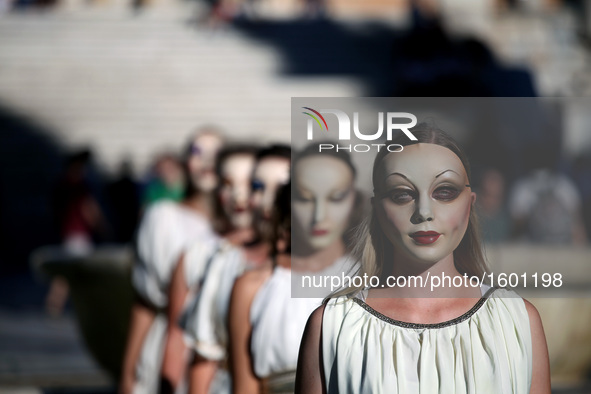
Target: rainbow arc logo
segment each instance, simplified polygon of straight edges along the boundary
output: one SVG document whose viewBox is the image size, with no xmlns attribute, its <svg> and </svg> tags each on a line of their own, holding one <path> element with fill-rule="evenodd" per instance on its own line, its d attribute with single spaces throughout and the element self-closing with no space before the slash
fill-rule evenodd
<svg viewBox="0 0 591 394">
<path fill-rule="evenodd" d="M 312 112 L 318 116 L 318 117 L 317 117 L 312 114 L 308 112 L 303 112 L 303 114 L 305 114 L 309 116 L 315 120 L 318 124 L 320 126 L 321 130 L 324 129 L 318 118 L 319 117 L 323 122 L 327 132 L 328 130 L 328 126 L 326 121 L 322 115 L 317 111 L 309 107 L 301 107 Z"/>
</svg>

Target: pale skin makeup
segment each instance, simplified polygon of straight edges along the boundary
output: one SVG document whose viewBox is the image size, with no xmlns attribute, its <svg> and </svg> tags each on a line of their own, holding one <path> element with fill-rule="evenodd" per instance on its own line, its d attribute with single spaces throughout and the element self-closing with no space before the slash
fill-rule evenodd
<svg viewBox="0 0 591 394">
<path fill-rule="evenodd" d="M 225 213 L 229 219 L 232 226 L 237 229 L 249 227 L 252 222 L 252 214 L 249 204 L 251 187 L 250 178 L 255 162 L 253 155 L 240 154 L 229 157 L 223 164 L 221 169 L 220 190 L 219 196 Z"/>
<path fill-rule="evenodd" d="M 266 220 L 270 219 L 272 209 L 274 201 L 278 188 L 288 182 L 290 174 L 290 159 L 279 157 L 267 157 L 260 160 L 257 164 L 252 177 L 252 205 L 256 212 L 257 218 L 262 218 Z"/>
<path fill-rule="evenodd" d="M 294 188 L 293 213 L 294 223 L 297 227 L 305 244 L 304 248 L 313 251 L 325 248 L 341 238 L 348 225 L 350 215 L 355 199 L 354 181 L 351 169 L 343 162 L 335 157 L 317 155 L 302 158 L 295 167 L 293 184 Z"/>
<path fill-rule="evenodd" d="M 229 173 L 241 179 L 234 184 L 241 184 L 240 189 L 247 188 L 251 196 L 248 204 L 254 215 L 254 224 L 258 227 L 265 227 L 269 222 L 273 205 L 278 188 L 289 181 L 290 159 L 274 156 L 267 156 L 257 161 L 256 165 L 248 167 L 243 162 L 227 163 Z M 215 373 L 218 368 L 218 362 L 198 357 L 190 368 L 190 393 L 195 394 L 208 393 Z M 249 273 L 266 273 L 271 270 L 268 258 L 269 246 L 266 242 L 258 242 L 244 247 L 245 257 L 250 265 Z M 240 384 L 241 390 L 245 390 L 248 384 Z M 240 314 L 249 310 L 241 307 Z M 226 172 L 225 164 L 222 168 L 222 173 Z M 230 234 L 226 234 L 227 239 L 233 238 Z M 232 378 L 241 379 L 237 374 Z M 243 329 L 245 325 L 241 324 L 239 328 Z M 224 188 L 226 181 L 221 186 Z M 249 236 L 248 241 L 253 241 Z M 244 301 L 243 296 L 240 301 Z M 234 317 L 230 316 L 230 320 Z"/>
<path fill-rule="evenodd" d="M 255 156 L 248 153 L 237 153 L 226 157 L 220 168 L 220 185 L 218 194 L 224 214 L 228 218 L 231 230 L 223 236 L 231 243 L 238 245 L 243 241 L 251 238 L 252 212 L 250 208 L 251 174 L 255 164 Z M 172 324 L 169 330 L 163 365 L 163 374 L 168 376 L 174 388 L 181 382 L 187 353 L 182 337 L 182 332 L 178 326 Z M 169 291 L 169 302 L 168 313 L 169 321 L 177 321 L 184 307 L 189 289 L 186 282 L 184 268 L 184 259 L 182 255 L 173 274 Z M 217 367 L 217 362 L 203 359 L 197 355 L 189 369 L 189 393 L 207 393 Z M 246 252 L 248 257 L 253 257 L 253 253 Z M 185 354 L 185 357 L 179 356 Z"/>
<path fill-rule="evenodd" d="M 218 181 L 214 170 L 215 160 L 219 151 L 222 147 L 223 143 L 222 139 L 215 133 L 207 132 L 201 134 L 196 137 L 191 148 L 191 154 L 188 163 L 189 170 L 193 182 L 197 189 L 205 193 L 212 192 L 216 186 Z"/>
<path fill-rule="evenodd" d="M 310 272 L 318 271 L 332 264 L 344 254 L 344 246 L 341 238 L 348 224 L 350 215 L 355 199 L 354 180 L 352 170 L 339 159 L 322 155 L 312 155 L 301 159 L 295 164 L 293 184 L 297 189 L 297 199 L 293 200 L 292 209 L 292 219 L 303 229 L 307 252 L 304 256 L 300 255 L 301 250 L 294 251 L 294 256 L 279 254 L 276 258 L 276 264 L 286 269 Z M 237 394 L 255 394 L 261 392 L 261 379 L 253 373 L 253 360 L 249 344 L 253 329 L 250 319 L 250 311 L 256 294 L 273 272 L 273 268 L 267 267 L 261 270 L 251 270 L 239 278 L 235 283 L 230 308 L 229 322 L 231 342 L 231 363 L 233 379 L 233 392 Z"/>
<path fill-rule="evenodd" d="M 383 158 L 378 176 L 383 181 L 376 190 L 374 205 L 383 232 L 394 246 L 395 251 L 395 270 L 400 274 L 404 272 L 402 261 L 417 265 L 416 269 L 411 268 L 410 271 L 421 271 L 451 255 L 460 243 L 467 229 L 471 208 L 477 196 L 471 190 L 466 172 L 460 159 L 447 148 L 433 144 L 418 144 L 405 147 L 403 152 L 389 154 Z"/>
<path fill-rule="evenodd" d="M 253 212 L 254 222 L 259 235 L 266 237 L 271 230 L 271 214 L 276 194 L 279 187 L 285 184 L 289 181 L 291 164 L 288 158 L 269 156 L 259 160 L 252 175 L 252 182 L 251 207 Z"/>
</svg>

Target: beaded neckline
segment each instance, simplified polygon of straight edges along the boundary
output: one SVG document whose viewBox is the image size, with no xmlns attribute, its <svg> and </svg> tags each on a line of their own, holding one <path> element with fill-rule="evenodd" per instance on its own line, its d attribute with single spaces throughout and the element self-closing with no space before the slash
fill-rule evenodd
<svg viewBox="0 0 591 394">
<path fill-rule="evenodd" d="M 436 329 L 458 324 L 468 319 L 478 311 L 496 289 L 491 287 L 478 301 L 472 308 L 460 316 L 453 319 L 438 323 L 411 323 L 393 319 L 377 311 L 362 300 L 354 296 L 352 300 L 360 306 L 366 311 L 376 317 L 390 324 L 405 328 L 416 329 Z"/>
</svg>

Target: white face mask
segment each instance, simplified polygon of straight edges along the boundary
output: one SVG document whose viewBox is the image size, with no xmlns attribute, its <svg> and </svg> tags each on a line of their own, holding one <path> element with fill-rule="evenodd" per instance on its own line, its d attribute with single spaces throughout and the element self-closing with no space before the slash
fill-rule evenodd
<svg viewBox="0 0 591 394">
<path fill-rule="evenodd" d="M 215 161 L 218 153 L 222 147 L 223 143 L 220 137 L 214 134 L 205 133 L 196 137 L 191 148 L 191 155 L 188 162 L 188 166 L 191 179 L 196 189 L 202 192 L 210 192 L 214 190 L 218 181 L 215 172 Z"/>
<path fill-rule="evenodd" d="M 471 207 L 475 199 L 475 194 L 471 192 L 466 171 L 460 159 L 451 150 L 435 144 L 421 143 L 404 147 L 403 151 L 386 155 L 378 169 L 378 178 L 381 183 L 374 186 L 376 190 L 374 201 L 374 208 L 382 230 L 393 245 L 397 256 L 408 260 L 429 263 L 435 263 L 451 255 L 461 242 L 467 229 Z"/>
<path fill-rule="evenodd" d="M 293 210 L 294 225 L 298 226 L 298 231 L 306 244 L 313 250 L 320 250 L 341 239 L 348 226 L 351 213 L 355 199 L 355 194 L 353 174 L 348 165 L 336 158 L 328 156 L 314 155 L 300 160 L 295 166 L 293 186 L 294 191 Z"/>
<path fill-rule="evenodd" d="M 286 158 L 276 157 L 269 156 L 262 159 L 256 164 L 252 179 L 252 198 L 251 203 L 257 219 L 269 221 L 270 219 L 277 192 L 280 186 L 284 185 L 289 181 L 290 173 L 290 160 Z"/>
<path fill-rule="evenodd" d="M 276 156 L 269 156 L 259 160 L 256 164 L 252 177 L 252 190 L 251 205 L 253 212 L 255 228 L 259 234 L 264 238 L 269 238 L 272 231 L 271 217 L 274 203 L 278 189 L 289 181 L 290 173 L 290 159 Z"/>
<path fill-rule="evenodd" d="M 229 219 L 231 225 L 235 228 L 246 228 L 252 224 L 252 212 L 249 205 L 250 195 L 250 177 L 255 161 L 253 156 L 248 154 L 237 154 L 229 157 L 222 163 L 219 196 L 224 212 Z"/>
</svg>

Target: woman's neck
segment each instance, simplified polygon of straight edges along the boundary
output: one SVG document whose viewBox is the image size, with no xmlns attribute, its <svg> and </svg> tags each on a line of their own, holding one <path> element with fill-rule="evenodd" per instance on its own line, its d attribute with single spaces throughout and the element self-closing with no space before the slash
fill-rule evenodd
<svg viewBox="0 0 591 394">
<path fill-rule="evenodd" d="M 406 279 L 397 279 L 397 286 L 392 287 L 392 291 L 398 297 L 405 297 L 414 298 L 418 297 L 435 298 L 464 297 L 470 297 L 476 294 L 472 286 L 470 286 L 469 278 L 464 278 L 455 267 L 453 253 L 443 259 L 435 263 L 428 263 L 417 261 L 413 261 L 402 256 L 394 255 L 390 276 L 396 278 L 400 278 L 404 277 Z"/>
<path fill-rule="evenodd" d="M 271 250 L 270 245 L 264 242 L 259 242 L 259 243 L 246 246 L 243 248 L 246 259 L 248 261 L 251 268 L 260 268 L 264 267 L 271 266 L 270 254 Z"/>
<path fill-rule="evenodd" d="M 291 269 L 292 259 L 291 260 L 291 255 L 286 253 L 279 253 L 275 258 L 275 262 L 276 266 L 281 267 L 285 269 Z"/>
<path fill-rule="evenodd" d="M 255 239 L 256 235 L 254 230 L 250 227 L 241 228 L 233 229 L 228 232 L 224 234 L 224 238 L 233 245 L 237 246 L 242 247 L 251 243 Z"/>
<path fill-rule="evenodd" d="M 295 271 L 312 272 L 320 271 L 327 267 L 331 266 L 334 262 L 345 254 L 345 248 L 343 242 L 339 239 L 328 246 L 315 252 L 305 256 L 298 256 L 292 253 L 292 259 L 291 261 L 292 267 Z"/>
<path fill-rule="evenodd" d="M 213 211 L 213 197 L 212 193 L 195 193 L 194 195 L 186 197 L 182 202 L 183 206 L 200 213 L 205 216 L 209 219 L 211 219 Z"/>
<path fill-rule="evenodd" d="M 269 244 L 264 242 L 252 242 L 256 240 L 256 232 L 250 227 L 247 228 L 235 229 L 225 234 L 224 237 L 228 242 L 235 246 L 242 248 L 245 257 L 250 267 L 253 268 L 262 267 L 270 263 L 269 257 L 271 248 Z"/>
</svg>

